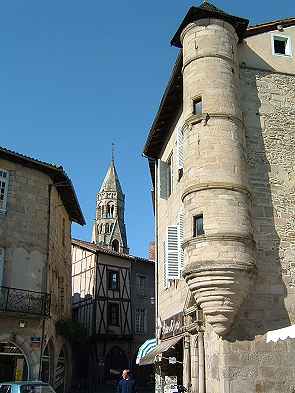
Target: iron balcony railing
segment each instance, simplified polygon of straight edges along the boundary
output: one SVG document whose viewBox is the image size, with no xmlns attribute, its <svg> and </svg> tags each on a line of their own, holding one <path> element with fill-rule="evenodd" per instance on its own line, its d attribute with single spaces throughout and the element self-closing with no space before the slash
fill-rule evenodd
<svg viewBox="0 0 295 393">
<path fill-rule="evenodd" d="M 0 312 L 15 312 L 25 314 L 37 315 L 42 316 L 50 316 L 50 294 L 42 292 L 33 291 L 21 289 L 0 286 Z"/>
</svg>

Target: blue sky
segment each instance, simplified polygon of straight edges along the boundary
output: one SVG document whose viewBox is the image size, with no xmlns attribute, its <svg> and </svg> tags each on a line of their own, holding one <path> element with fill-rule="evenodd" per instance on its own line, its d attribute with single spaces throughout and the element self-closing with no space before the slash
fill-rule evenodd
<svg viewBox="0 0 295 393">
<path fill-rule="evenodd" d="M 59 0 L 44 1 L 36 0 L 11 0 L 0 3 L 0 113 L 1 145 L 42 160 L 63 165 L 74 183 L 87 224 L 84 228 L 73 224 L 73 236 L 90 241 L 96 194 L 110 163 L 112 142 L 116 143 L 116 166 L 126 198 L 126 208 L 125 219 L 130 250 L 133 255 L 147 256 L 148 243 L 153 237 L 153 214 L 150 194 L 151 186 L 147 163 L 141 155 L 146 136 L 155 115 L 178 50 L 170 46 L 169 42 L 189 7 L 201 3 L 185 0 L 174 1 L 162 0 L 145 2 L 139 1 Z M 217 0 L 214 4 L 235 15 L 248 18 L 251 24 L 282 18 L 295 16 L 294 0 L 286 0 L 282 2 Z"/>
</svg>

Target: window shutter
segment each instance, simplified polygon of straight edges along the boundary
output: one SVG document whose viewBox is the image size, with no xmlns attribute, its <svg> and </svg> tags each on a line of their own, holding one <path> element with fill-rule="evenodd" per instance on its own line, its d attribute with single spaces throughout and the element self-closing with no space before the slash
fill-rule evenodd
<svg viewBox="0 0 295 393">
<path fill-rule="evenodd" d="M 183 169 L 183 163 L 184 159 L 183 152 L 183 128 L 178 127 L 177 130 L 177 161 L 178 169 Z"/>
<path fill-rule="evenodd" d="M 164 284 L 163 282 L 164 288 L 165 289 L 169 288 L 168 287 L 167 272 L 167 266 L 166 249 L 166 243 L 164 240 L 163 245 L 163 278 Z"/>
<path fill-rule="evenodd" d="M 0 170 L 0 211 L 6 211 L 7 201 L 8 188 L 9 176 L 9 172 L 5 170 L 1 169 Z"/>
<path fill-rule="evenodd" d="M 179 267 L 180 271 L 179 273 L 180 277 L 182 276 L 182 272 L 184 265 L 184 251 L 182 247 L 182 243 L 184 238 L 184 231 L 183 226 L 184 216 L 183 212 L 179 212 L 178 215 L 178 249 Z"/>
<path fill-rule="evenodd" d="M 159 185 L 159 194 L 160 198 L 165 199 L 169 198 L 168 197 L 168 173 L 169 167 L 167 163 L 163 161 L 159 160 L 158 161 L 158 169 L 159 177 L 158 175 Z"/>
<path fill-rule="evenodd" d="M 3 281 L 4 265 L 4 248 L 0 248 L 0 287 L 3 286 Z"/>
<path fill-rule="evenodd" d="M 168 226 L 167 229 L 167 249 L 166 247 L 167 252 L 166 257 L 167 255 L 167 280 L 169 280 L 180 279 L 179 270 L 178 245 L 179 244 L 178 237 L 178 228 L 177 224 L 172 226 Z"/>
</svg>

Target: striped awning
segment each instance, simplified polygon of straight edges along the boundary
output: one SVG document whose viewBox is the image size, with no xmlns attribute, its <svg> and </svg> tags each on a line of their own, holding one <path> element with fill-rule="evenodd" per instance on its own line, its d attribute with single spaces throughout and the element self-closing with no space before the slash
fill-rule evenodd
<svg viewBox="0 0 295 393">
<path fill-rule="evenodd" d="M 149 340 L 144 343 L 140 348 L 138 352 L 138 354 L 136 362 L 138 365 L 144 365 L 153 364 L 156 356 L 161 354 L 167 351 L 184 337 L 181 334 L 180 336 L 174 337 L 161 342 L 159 345 L 156 345 L 156 339 Z M 153 340 L 154 344 L 149 346 L 149 348 L 145 351 L 141 352 L 141 348 L 148 344 L 147 343 L 152 341 Z"/>
<path fill-rule="evenodd" d="M 137 365 L 141 364 L 141 360 L 157 346 L 157 341 L 155 337 L 144 342 L 145 343 L 141 345 L 138 351 L 136 362 Z"/>
</svg>

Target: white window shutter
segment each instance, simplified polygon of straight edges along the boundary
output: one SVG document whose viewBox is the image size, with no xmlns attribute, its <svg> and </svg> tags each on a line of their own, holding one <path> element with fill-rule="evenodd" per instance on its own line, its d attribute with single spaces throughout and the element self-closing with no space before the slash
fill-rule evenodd
<svg viewBox="0 0 295 393">
<path fill-rule="evenodd" d="M 159 197 L 163 199 L 167 199 L 168 197 L 168 173 L 169 167 L 167 163 L 163 161 L 159 160 L 158 161 L 158 171 L 159 191 Z"/>
<path fill-rule="evenodd" d="M 177 161 L 178 169 L 183 169 L 184 160 L 183 145 L 183 128 L 179 127 L 178 127 L 176 131 L 177 133 L 176 138 L 177 136 Z"/>
<path fill-rule="evenodd" d="M 182 245 L 184 237 L 184 230 L 183 226 L 184 220 L 184 216 L 183 212 L 179 212 L 178 215 L 178 223 L 177 221 L 178 227 L 178 248 L 179 268 L 180 270 L 179 274 L 181 278 L 183 268 L 184 266 L 184 251 L 182 247 Z"/>
<path fill-rule="evenodd" d="M 4 266 L 4 248 L 0 248 L 0 287 L 3 286 L 3 282 Z"/>
<path fill-rule="evenodd" d="M 166 243 L 164 240 L 163 245 L 163 283 L 164 289 L 167 289 L 169 285 L 167 278 L 167 266 L 166 249 Z"/>
<path fill-rule="evenodd" d="M 9 182 L 9 172 L 5 170 L 1 169 L 0 170 L 0 211 L 4 212 L 6 211 L 7 203 L 8 186 Z"/>
<path fill-rule="evenodd" d="M 178 228 L 177 224 L 172 226 L 168 226 L 167 229 L 167 245 L 166 249 L 167 263 L 167 280 L 168 280 L 180 279 L 179 270 L 178 245 L 179 244 L 178 237 Z"/>
</svg>

